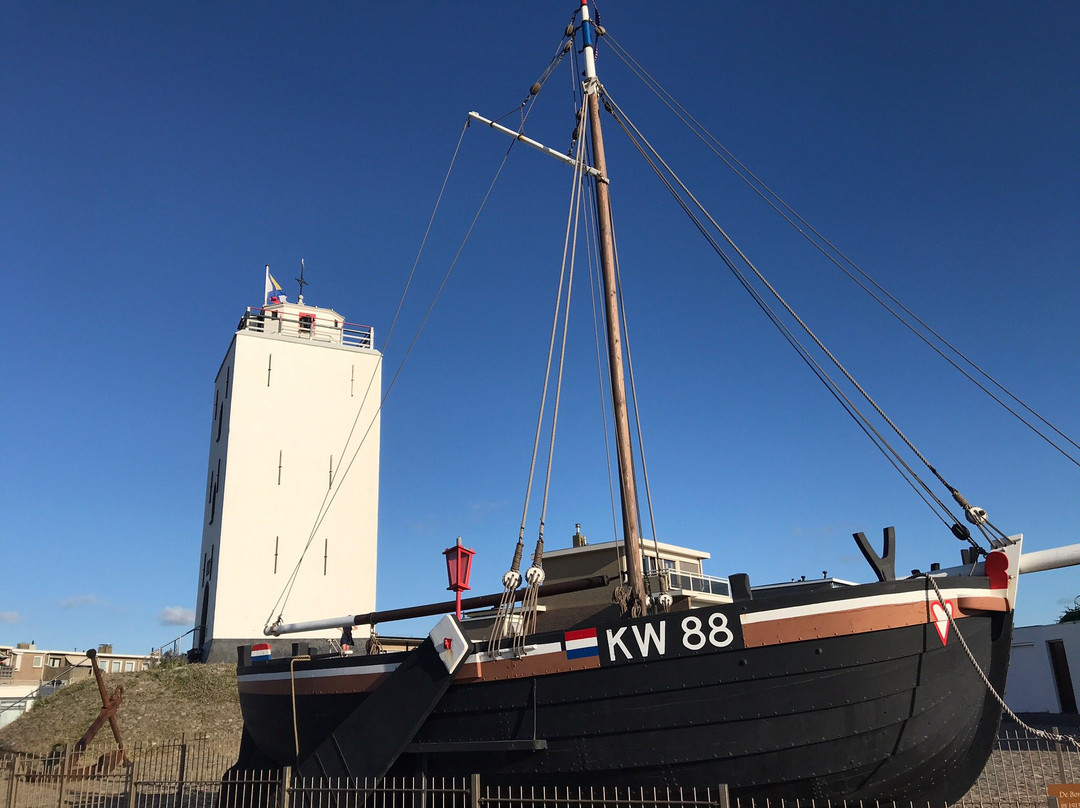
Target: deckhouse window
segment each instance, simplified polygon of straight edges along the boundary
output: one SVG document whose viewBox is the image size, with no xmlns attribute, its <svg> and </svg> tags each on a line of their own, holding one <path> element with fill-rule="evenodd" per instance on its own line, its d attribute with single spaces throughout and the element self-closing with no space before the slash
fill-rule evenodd
<svg viewBox="0 0 1080 808">
<path fill-rule="evenodd" d="M 671 559 L 660 558 L 658 563 L 657 556 L 644 555 L 644 566 L 646 574 L 654 574 L 660 569 L 674 570 L 676 566 L 675 561 Z"/>
</svg>

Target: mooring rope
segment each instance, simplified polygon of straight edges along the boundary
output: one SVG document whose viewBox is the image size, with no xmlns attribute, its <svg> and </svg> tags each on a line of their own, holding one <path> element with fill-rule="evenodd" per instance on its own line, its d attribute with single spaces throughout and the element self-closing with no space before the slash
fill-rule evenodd
<svg viewBox="0 0 1080 808">
<path fill-rule="evenodd" d="M 290 663 L 290 676 L 292 712 L 296 760 L 299 764 L 300 750 L 298 734 L 298 714 L 296 702 L 295 673 L 295 663 L 302 661 L 311 661 L 310 655 L 299 655 L 291 658 Z"/>
</svg>

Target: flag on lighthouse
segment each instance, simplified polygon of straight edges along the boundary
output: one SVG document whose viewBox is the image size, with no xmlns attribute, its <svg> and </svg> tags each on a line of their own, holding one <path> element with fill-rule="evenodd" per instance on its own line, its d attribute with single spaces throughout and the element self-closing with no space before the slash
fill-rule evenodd
<svg viewBox="0 0 1080 808">
<path fill-rule="evenodd" d="M 269 305 L 286 302 L 286 297 L 282 292 L 281 286 L 271 274 L 269 270 L 269 265 L 266 265 L 265 270 L 264 305 Z"/>
</svg>

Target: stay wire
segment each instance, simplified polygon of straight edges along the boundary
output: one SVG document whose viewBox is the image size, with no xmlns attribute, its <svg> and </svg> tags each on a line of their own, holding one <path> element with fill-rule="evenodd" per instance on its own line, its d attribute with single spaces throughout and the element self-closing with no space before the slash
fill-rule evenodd
<svg viewBox="0 0 1080 808">
<path fill-rule="evenodd" d="M 383 348 L 369 377 L 364 393 L 340 455 L 344 457 L 354 434 L 372 385 L 382 363 L 413 280 L 425 246 L 459 153 L 468 125 L 467 120 L 462 129 L 415 258 L 383 344 Z M 266 624 L 270 625 L 276 612 L 280 618 L 290 596 L 304 558 L 336 495 L 336 490 L 330 486 L 317 512 L 315 522 L 298 560 L 286 582 L 282 591 L 274 605 Z M 381 411 L 387 395 L 384 395 L 370 421 L 346 469 L 346 475 Z M 344 482 L 343 474 L 337 486 Z M 398 371 L 404 363 L 403 359 Z"/>
<path fill-rule="evenodd" d="M 949 521 L 941 519 L 951 529 L 950 522 L 954 521 L 946 506 L 932 492 L 910 466 L 902 459 L 877 430 L 872 427 L 867 419 L 802 345 L 736 266 L 693 213 L 644 148 L 630 132 L 613 111 L 613 115 L 679 204 L 746 290 L 818 377 L 881 451 L 897 460 L 892 465 L 900 471 L 897 461 L 906 471 L 901 474 L 913 487 L 916 482 L 937 505 L 941 512 L 949 515 Z M 699 209 L 734 248 L 744 262 L 750 267 L 777 298 L 784 302 L 722 230 L 651 147 L 652 152 Z M 792 315 L 805 331 L 809 330 L 796 315 Z M 925 503 L 930 504 L 926 497 L 919 494 Z M 811 331 L 810 336 L 816 340 Z"/>
<path fill-rule="evenodd" d="M 507 149 L 452 259 L 434 296 L 429 305 L 406 351 L 393 375 L 365 432 L 344 471 L 339 470 L 334 476 L 335 483 L 325 496 L 319 514 L 297 562 L 267 622 L 268 627 L 273 619 L 273 614 L 277 611 L 280 619 L 296 581 L 300 567 L 307 552 L 363 445 L 414 348 L 442 293 L 457 263 L 502 172 L 517 141 L 513 140 Z M 451 165 L 451 171 L 461 145 L 460 136 Z M 467 120 L 464 129 L 470 128 Z M 440 190 L 439 202 L 443 196 Z"/>
<path fill-rule="evenodd" d="M 584 209 L 586 218 L 585 236 L 590 268 L 590 296 L 593 318 L 594 344 L 597 367 L 598 397 L 604 444 L 604 454 L 609 492 L 609 511 L 611 516 L 613 544 L 615 550 L 617 569 L 622 569 L 622 543 L 617 540 L 619 534 L 615 484 L 615 473 L 612 466 L 612 452 L 608 422 L 608 365 L 606 361 L 604 344 L 607 339 L 601 336 L 602 331 L 606 333 L 606 309 L 598 303 L 598 295 L 602 287 L 599 245 L 592 237 L 597 231 L 597 223 L 592 216 L 594 207 L 586 205 Z M 581 111 L 578 116 L 572 140 L 583 144 L 587 158 L 592 163 L 591 139 L 587 138 L 588 116 L 584 114 L 586 98 L 581 92 L 582 84 L 576 78 L 582 74 L 576 50 L 572 53 L 572 88 L 575 100 Z"/>
<path fill-rule="evenodd" d="M 491 120 L 499 122 L 525 108 L 538 94 L 540 90 L 561 63 L 566 53 L 570 50 L 568 38 L 564 34 L 555 53 L 549 63 L 535 83 L 530 89 L 529 95 L 515 108 Z"/>
<path fill-rule="evenodd" d="M 597 367 L 598 397 L 604 443 L 604 453 L 609 491 L 609 502 L 612 521 L 612 537 L 618 537 L 618 520 L 615 496 L 614 471 L 612 467 L 609 428 L 607 420 L 608 402 L 605 386 L 607 370 L 601 333 L 605 329 L 606 311 L 597 303 L 598 291 L 601 286 L 598 246 L 594 244 L 591 235 L 595 230 L 595 222 L 590 216 L 591 207 L 585 205 L 586 221 L 585 233 L 590 267 L 590 296 L 593 316 L 594 348 Z M 618 564 L 618 570 L 622 568 L 621 542 L 615 541 L 614 545 Z"/>
<path fill-rule="evenodd" d="M 915 488 L 920 497 L 939 517 L 946 526 L 950 526 L 955 521 L 945 505 L 908 465 L 895 451 L 880 433 L 870 424 L 866 418 L 847 396 L 840 391 L 836 383 L 812 357 L 807 350 L 780 319 L 745 276 L 707 230 L 700 219 L 690 210 L 690 206 L 679 194 L 654 161 L 635 135 L 626 127 L 633 125 L 622 121 L 621 111 L 617 113 L 609 96 L 605 95 L 606 100 L 614 107 L 610 111 L 627 136 L 646 160 L 679 205 L 708 242 L 712 245 L 714 250 L 739 282 L 788 342 L 796 351 L 837 400 L 884 455 L 885 453 L 898 472 L 902 466 L 905 472 L 900 472 L 906 481 Z M 688 196 L 716 229 L 734 249 L 742 259 L 758 276 L 774 296 L 778 298 L 792 316 L 812 338 L 820 343 L 785 303 L 782 298 L 760 274 L 753 265 L 740 250 L 738 246 L 733 244 L 724 231 L 693 196 L 685 186 L 657 154 L 657 158 Z M 921 495 L 916 487 L 916 483 L 922 488 L 926 496 Z M 933 500 L 940 512 L 934 509 L 927 497 Z M 945 520 L 941 513 L 947 514 L 949 519 Z M 823 352 L 830 356 L 827 350 L 822 347 Z M 649 146 L 652 155 L 657 153 Z"/>
<path fill-rule="evenodd" d="M 575 266 L 578 228 L 582 202 L 584 163 L 582 151 L 579 145 L 574 174 L 574 191 L 571 202 L 572 208 L 568 215 L 566 238 L 564 242 L 563 267 L 567 265 L 567 250 L 569 250 L 569 268 L 566 281 L 566 299 L 564 304 L 560 352 L 551 424 L 547 465 L 545 476 L 539 528 L 539 542 L 543 541 L 544 530 L 550 490 L 550 483 L 555 451 L 555 442 L 565 365 L 565 357 Z M 571 234 L 571 218 L 573 231 Z"/>
<path fill-rule="evenodd" d="M 925 335 L 931 335 L 984 379 L 1051 431 L 1079 451 L 1080 445 L 1055 425 L 1017 396 L 906 306 L 790 206 L 769 186 L 732 153 L 677 101 L 635 60 L 608 35 L 612 49 L 627 66 L 688 128 L 746 184 L 825 257 L 907 329 L 974 385 L 1071 462 L 1080 466 L 1080 460 L 1072 455 L 981 382 Z M 850 267 L 927 333 L 922 332 L 855 276 L 844 264 Z"/>
<path fill-rule="evenodd" d="M 580 192 L 580 177 L 584 164 L 580 156 L 575 162 L 570 205 L 568 211 L 562 259 L 556 303 L 553 315 L 540 404 L 530 462 L 521 522 L 519 530 L 518 542 L 522 543 L 526 527 L 536 465 L 546 409 L 546 405 L 558 328 L 559 315 L 562 309 L 562 297 L 567 267 L 567 256 L 570 251 L 571 230 L 572 226 L 576 229 L 575 212 L 579 204 Z M 543 511 L 541 518 L 540 535 L 543 536 L 543 514 L 546 514 L 547 492 L 547 484 L 545 484 Z M 547 476 L 550 480 L 550 462 Z M 569 301 L 569 287 L 566 297 Z M 573 270 L 571 261 L 571 279 Z"/>
<path fill-rule="evenodd" d="M 615 270 L 618 296 L 620 304 L 620 315 L 622 320 L 623 338 L 626 351 L 626 358 L 637 437 L 638 448 L 645 491 L 647 508 L 657 562 L 657 573 L 660 574 L 659 565 L 660 552 L 653 505 L 644 444 L 644 433 L 642 429 L 632 354 L 629 323 L 622 283 L 619 256 L 614 224 L 612 224 L 612 240 L 614 251 Z M 635 497 L 639 504 L 638 522 L 642 522 L 640 511 L 640 500 Z M 609 219 L 614 223 L 614 215 Z M 634 481 L 636 494 L 636 474 Z"/>
</svg>

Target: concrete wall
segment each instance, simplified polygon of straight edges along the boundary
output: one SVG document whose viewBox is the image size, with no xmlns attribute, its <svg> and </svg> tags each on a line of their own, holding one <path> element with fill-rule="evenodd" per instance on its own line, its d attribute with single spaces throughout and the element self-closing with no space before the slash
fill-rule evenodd
<svg viewBox="0 0 1080 808">
<path fill-rule="evenodd" d="M 1062 640 L 1069 668 L 1074 697 L 1080 702 L 1080 623 L 1067 623 L 1025 627 L 1019 627 L 1014 630 L 1011 661 L 1005 699 L 1010 708 L 1017 712 L 1038 712 L 1059 713 L 1063 711 L 1052 668 L 1048 642 L 1055 640 Z"/>
</svg>

